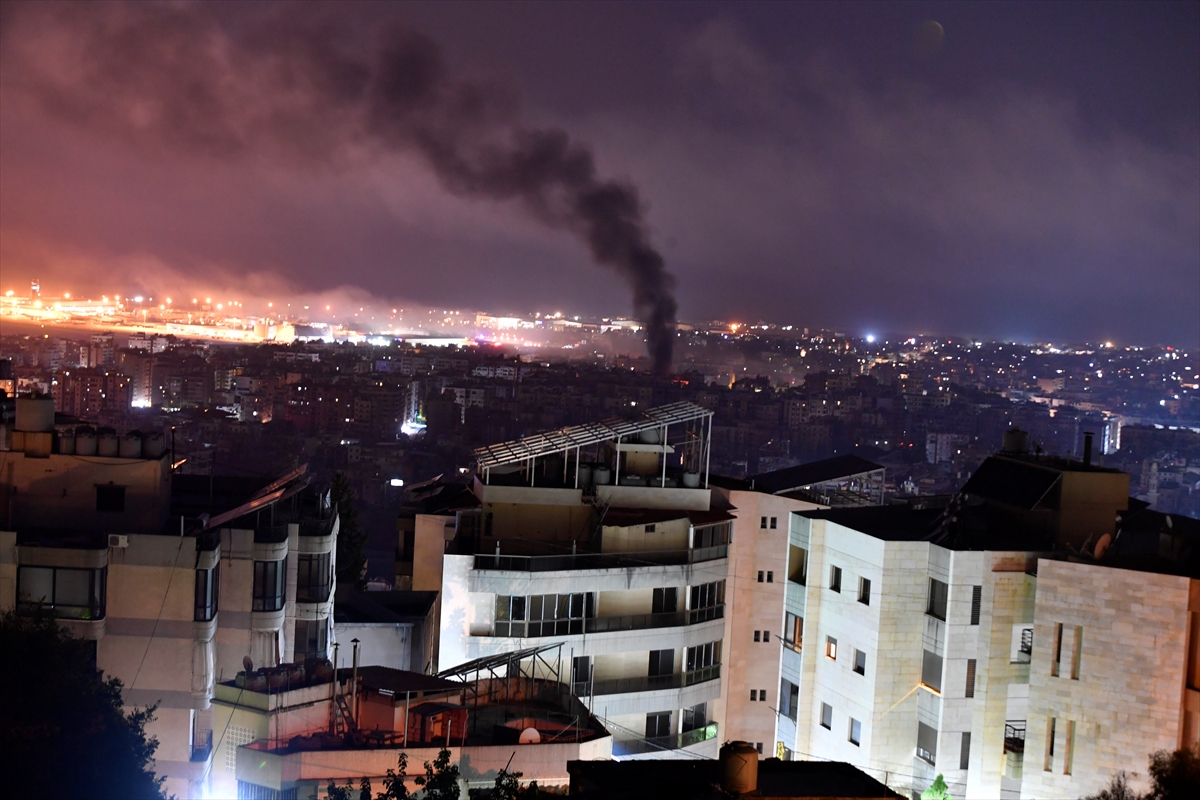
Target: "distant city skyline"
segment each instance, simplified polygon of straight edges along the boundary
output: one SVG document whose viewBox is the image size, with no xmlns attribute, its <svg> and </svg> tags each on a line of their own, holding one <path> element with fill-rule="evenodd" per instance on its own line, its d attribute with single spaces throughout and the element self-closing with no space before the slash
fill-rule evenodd
<svg viewBox="0 0 1200 800">
<path fill-rule="evenodd" d="M 441 48 L 449 74 L 498 82 L 523 101 L 526 124 L 563 130 L 594 153 L 598 173 L 637 187 L 649 238 L 675 279 L 679 319 L 776 320 L 851 332 L 926 331 L 1023 341 L 1103 340 L 1200 346 L 1200 59 L 1195 43 L 1200 17 L 1196 5 L 913 4 L 463 5 L 337 6 L 347 41 L 373 51 L 377 32 L 396 22 L 420 30 Z M 628 288 L 614 273 L 595 267 L 587 247 L 504 200 L 464 198 L 408 152 L 380 155 L 351 147 L 333 159 L 181 152 L 153 121 L 153 105 L 117 103 L 153 99 L 153 84 L 122 85 L 119 72 L 76 83 L 56 58 L 32 59 L 30 48 L 101 41 L 137 21 L 154 34 L 115 49 L 114 65 L 179 68 L 171 44 L 198 46 L 187 31 L 204 30 L 240 47 L 289 7 L 262 3 L 209 6 L 80 6 L 67 13 L 8 2 L 2 19 L 4 108 L 0 118 L 0 262 L 6 283 L 86 281 L 144 292 L 197 274 L 248 294 L 350 291 L 434 307 L 557 309 L 592 315 L 633 315 Z M 253 60 L 237 90 L 242 102 L 261 97 Z M 207 112 L 197 104 L 188 123 L 203 129 Z M 338 130 L 313 127 L 314 147 Z M 87 94 L 107 81 L 126 92 Z"/>
</svg>

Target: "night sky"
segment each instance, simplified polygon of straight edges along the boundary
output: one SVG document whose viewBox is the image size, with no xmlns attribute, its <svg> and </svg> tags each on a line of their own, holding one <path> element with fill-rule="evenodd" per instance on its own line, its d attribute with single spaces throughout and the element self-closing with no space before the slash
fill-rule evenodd
<svg viewBox="0 0 1200 800">
<path fill-rule="evenodd" d="M 670 314 L 673 294 L 681 320 L 761 320 L 862 333 L 945 333 L 1024 340 L 1112 340 L 1127 344 L 1200 344 L 1200 3 L 549 3 L 313 4 L 22 5 L 4 0 L 0 24 L 0 289 L 24 289 L 32 278 L 81 293 L 220 289 L 256 296 L 356 288 L 385 300 L 501 312 L 555 311 L 610 315 Z"/>
</svg>

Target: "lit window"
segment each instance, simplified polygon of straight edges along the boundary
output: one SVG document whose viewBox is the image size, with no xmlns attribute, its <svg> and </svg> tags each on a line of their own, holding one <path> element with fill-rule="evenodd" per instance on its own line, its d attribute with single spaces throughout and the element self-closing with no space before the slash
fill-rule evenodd
<svg viewBox="0 0 1200 800">
<path fill-rule="evenodd" d="M 831 636 L 826 636 L 826 644 L 825 653 L 828 658 L 836 660 L 837 656 L 837 645 L 838 647 L 837 639 Z"/>
</svg>

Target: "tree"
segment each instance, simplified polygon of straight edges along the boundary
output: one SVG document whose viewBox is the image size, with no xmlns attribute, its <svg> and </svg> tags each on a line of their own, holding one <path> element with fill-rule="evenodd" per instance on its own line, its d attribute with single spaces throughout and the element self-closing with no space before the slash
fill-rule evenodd
<svg viewBox="0 0 1200 800">
<path fill-rule="evenodd" d="M 93 798 L 119 798 L 123 800 L 162 800 L 162 779 L 155 776 L 150 765 L 159 742 L 145 736 L 145 727 L 153 718 L 154 707 L 124 712 L 121 681 L 103 676 L 94 666 L 94 643 L 71 637 L 49 614 L 40 611 L 29 617 L 10 611 L 0 615 L 0 750 L 0 773 L 6 777 L 6 794 L 16 797 Z"/>
<path fill-rule="evenodd" d="M 930 787 L 921 793 L 921 800 L 951 800 L 947 785 L 942 774 L 938 774 L 936 778 Z"/>
<path fill-rule="evenodd" d="M 451 752 L 443 746 L 433 763 L 424 762 L 425 776 L 416 778 L 416 784 L 424 788 L 423 800 L 459 800 L 460 796 L 459 779 L 459 766 L 450 764 Z"/>
<path fill-rule="evenodd" d="M 409 791 L 405 783 L 407 764 L 407 754 L 402 752 L 398 757 L 397 770 L 387 769 L 387 776 L 382 780 L 385 791 L 377 795 L 376 800 L 408 800 L 410 796 Z"/>
<path fill-rule="evenodd" d="M 1148 769 L 1151 780 L 1150 791 L 1144 795 L 1139 795 L 1128 786 L 1126 773 L 1121 771 L 1112 776 L 1109 786 L 1100 792 L 1082 800 L 1188 800 L 1200 796 L 1200 753 L 1195 749 L 1181 749 L 1174 751 L 1161 750 L 1150 754 Z"/>
<path fill-rule="evenodd" d="M 368 536 L 359 527 L 354 491 L 345 475 L 339 471 L 333 477 L 330 488 L 330 501 L 337 505 L 339 517 L 339 533 L 337 539 L 337 565 L 336 576 L 339 583 L 349 584 L 360 590 L 366 589 L 365 570 L 366 561 L 364 551 Z"/>
<path fill-rule="evenodd" d="M 507 766 L 499 771 L 495 778 L 493 787 L 489 789 L 471 789 L 468 794 L 472 800 L 524 800 L 528 797 L 536 797 L 536 787 L 532 793 L 521 790 L 519 778 L 524 774 L 520 772 L 509 772 Z"/>
</svg>

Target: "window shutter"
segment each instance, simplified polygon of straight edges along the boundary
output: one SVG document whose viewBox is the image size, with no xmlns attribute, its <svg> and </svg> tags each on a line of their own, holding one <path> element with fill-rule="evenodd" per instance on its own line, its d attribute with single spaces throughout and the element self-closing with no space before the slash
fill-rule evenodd
<svg viewBox="0 0 1200 800">
<path fill-rule="evenodd" d="M 967 664 L 967 669 L 965 693 L 965 698 L 973 698 L 975 694 L 976 667 L 977 663 L 976 659 L 968 659 Z"/>
</svg>

